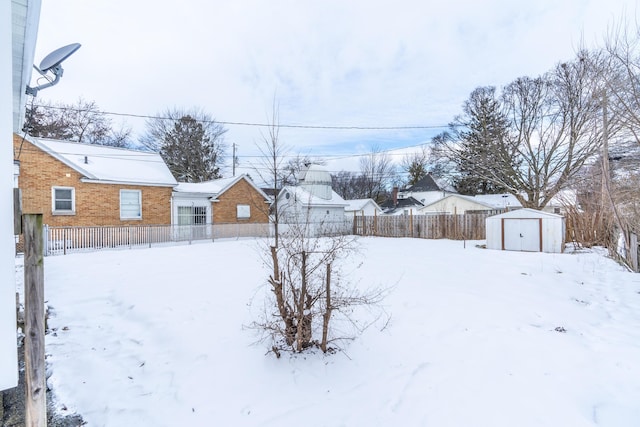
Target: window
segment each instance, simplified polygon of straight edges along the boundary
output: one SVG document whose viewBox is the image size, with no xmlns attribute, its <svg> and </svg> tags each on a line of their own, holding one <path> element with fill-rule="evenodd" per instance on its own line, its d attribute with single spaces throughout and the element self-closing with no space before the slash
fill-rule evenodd
<svg viewBox="0 0 640 427">
<path fill-rule="evenodd" d="M 120 190 L 120 219 L 142 219 L 141 200 L 141 190 Z"/>
<path fill-rule="evenodd" d="M 249 219 L 251 215 L 250 209 L 250 205 L 237 205 L 237 219 Z"/>
<path fill-rule="evenodd" d="M 204 206 L 178 206 L 178 225 L 203 225 L 207 224 L 207 208 Z"/>
<path fill-rule="evenodd" d="M 75 189 L 72 187 L 52 187 L 52 213 L 55 215 L 75 215 Z"/>
</svg>

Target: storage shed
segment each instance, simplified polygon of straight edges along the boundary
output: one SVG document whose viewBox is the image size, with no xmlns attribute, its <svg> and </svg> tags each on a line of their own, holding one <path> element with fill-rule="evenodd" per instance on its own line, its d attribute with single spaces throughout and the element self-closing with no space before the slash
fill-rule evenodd
<svg viewBox="0 0 640 427">
<path fill-rule="evenodd" d="M 525 208 L 512 211 L 486 218 L 486 230 L 487 248 L 492 249 L 536 252 L 559 253 L 563 252 L 565 233 L 565 220 L 563 216 L 537 210 Z"/>
</svg>

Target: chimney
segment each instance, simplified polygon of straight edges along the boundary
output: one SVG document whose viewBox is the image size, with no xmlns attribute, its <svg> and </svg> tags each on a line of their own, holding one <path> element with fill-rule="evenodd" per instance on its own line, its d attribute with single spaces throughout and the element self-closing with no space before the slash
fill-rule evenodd
<svg viewBox="0 0 640 427">
<path fill-rule="evenodd" d="M 84 164 L 88 164 L 88 156 L 84 156 Z"/>
<path fill-rule="evenodd" d="M 392 192 L 393 202 L 393 206 L 396 207 L 398 203 L 398 190 L 399 190 L 397 186 L 394 186 Z"/>
</svg>

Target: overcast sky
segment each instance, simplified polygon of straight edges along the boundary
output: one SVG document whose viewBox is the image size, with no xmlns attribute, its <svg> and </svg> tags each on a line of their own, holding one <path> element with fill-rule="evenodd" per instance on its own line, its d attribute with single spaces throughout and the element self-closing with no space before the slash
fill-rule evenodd
<svg viewBox="0 0 640 427">
<path fill-rule="evenodd" d="M 415 126 L 434 127 L 446 125 L 461 109 L 461 104 L 475 87 L 490 85 L 500 87 L 523 75 L 535 76 L 547 71 L 560 61 L 572 59 L 580 44 L 592 47 L 602 42 L 608 29 L 624 17 L 634 22 L 639 2 L 627 0 L 540 0 L 436 1 L 428 0 L 248 1 L 184 0 L 180 1 L 116 0 L 44 0 L 42 6 L 36 54 L 36 65 L 49 51 L 76 41 L 83 47 L 64 63 L 65 75 L 57 86 L 39 92 L 39 100 L 74 103 L 80 98 L 96 102 L 103 111 L 139 115 L 155 115 L 168 107 L 201 108 L 218 120 L 228 122 L 263 123 L 270 121 L 274 97 L 279 105 L 280 124 L 324 126 L 387 127 Z M 327 158 L 368 152 L 374 144 L 384 149 L 406 147 L 424 143 L 442 128 L 404 130 L 353 130 L 283 129 L 280 134 L 283 143 L 297 153 Z M 266 130 L 258 126 L 228 125 L 227 142 L 237 144 L 241 163 L 247 164 Z M 112 117 L 117 125 L 123 120 L 138 133 L 144 130 L 144 119 Z"/>
</svg>

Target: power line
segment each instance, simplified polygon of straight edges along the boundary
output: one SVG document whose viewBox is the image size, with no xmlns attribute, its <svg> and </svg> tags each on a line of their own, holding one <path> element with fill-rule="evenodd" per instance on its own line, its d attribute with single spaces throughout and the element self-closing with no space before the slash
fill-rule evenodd
<svg viewBox="0 0 640 427">
<path fill-rule="evenodd" d="M 195 121 L 205 123 L 214 123 L 231 126 L 265 127 L 320 130 L 411 130 L 442 129 L 449 128 L 452 124 L 442 125 L 421 125 L 399 126 L 369 126 L 347 125 L 317 125 L 295 124 L 274 124 L 253 122 L 237 121 L 203 120 L 196 119 Z M 81 113 L 92 112 L 97 114 L 101 114 L 122 117 L 173 121 L 178 119 L 170 117 L 127 113 L 123 113 L 84 109 L 65 106 L 57 106 L 42 104 L 38 104 L 34 106 L 49 109 L 68 110 Z"/>
</svg>

